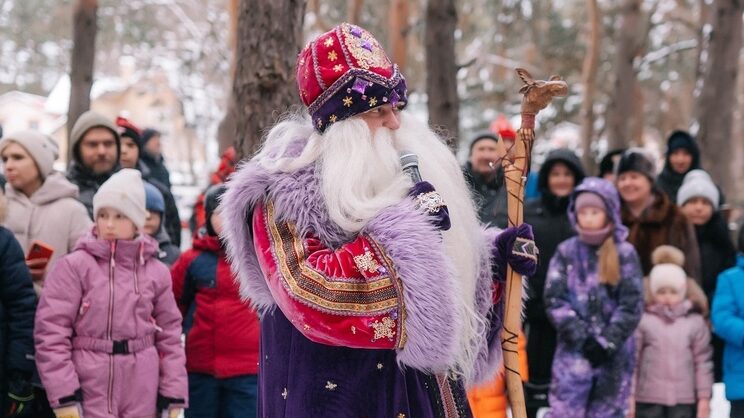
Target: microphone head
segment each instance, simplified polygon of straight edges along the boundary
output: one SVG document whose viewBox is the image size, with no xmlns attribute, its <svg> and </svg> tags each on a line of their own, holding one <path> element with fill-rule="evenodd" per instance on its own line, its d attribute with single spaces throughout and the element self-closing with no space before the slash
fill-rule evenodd
<svg viewBox="0 0 744 418">
<path fill-rule="evenodd" d="M 401 166 L 404 168 L 414 166 L 418 167 L 418 159 L 417 155 L 412 152 L 407 150 L 402 150 L 399 155 L 400 155 Z"/>
</svg>

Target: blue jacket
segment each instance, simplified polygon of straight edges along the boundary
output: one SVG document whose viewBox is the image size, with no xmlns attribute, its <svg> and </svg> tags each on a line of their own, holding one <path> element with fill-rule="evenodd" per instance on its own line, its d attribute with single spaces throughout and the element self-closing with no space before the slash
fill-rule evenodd
<svg viewBox="0 0 744 418">
<path fill-rule="evenodd" d="M 723 364 L 723 375 L 726 391 L 726 397 L 730 400 L 744 400 L 744 255 L 740 254 L 737 259 L 737 266 L 724 271 L 718 277 L 718 281 L 712 307 L 712 320 L 715 333 L 725 341 Z"/>
</svg>

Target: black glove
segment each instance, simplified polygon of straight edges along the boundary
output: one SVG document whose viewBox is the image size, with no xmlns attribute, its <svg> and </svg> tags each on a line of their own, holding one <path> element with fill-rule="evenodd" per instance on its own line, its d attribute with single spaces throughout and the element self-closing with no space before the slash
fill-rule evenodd
<svg viewBox="0 0 744 418">
<path fill-rule="evenodd" d="M 610 353 L 596 341 L 596 339 L 590 336 L 585 342 L 582 348 L 582 352 L 584 356 L 590 363 L 595 368 L 609 361 L 611 357 Z"/>
<path fill-rule="evenodd" d="M 19 372 L 10 372 L 9 374 L 7 398 L 9 407 L 6 413 L 6 417 L 20 418 L 25 417 L 32 417 L 33 413 L 32 406 L 35 398 L 30 374 L 26 374 Z"/>
<path fill-rule="evenodd" d="M 183 405 L 186 401 L 183 399 L 171 398 L 158 394 L 157 399 L 157 410 L 159 415 L 164 411 L 170 409 L 172 405 Z"/>
</svg>

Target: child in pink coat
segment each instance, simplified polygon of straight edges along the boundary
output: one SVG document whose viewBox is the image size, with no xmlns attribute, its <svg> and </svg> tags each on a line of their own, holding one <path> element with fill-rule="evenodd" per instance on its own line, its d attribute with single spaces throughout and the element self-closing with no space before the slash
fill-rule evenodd
<svg viewBox="0 0 744 418">
<path fill-rule="evenodd" d="M 184 351 L 180 340 L 181 316 L 173 297 L 169 269 L 157 259 L 158 243 L 146 234 L 140 234 L 146 218 L 144 188 L 139 171 L 123 168 L 100 187 L 93 200 L 95 224 L 91 232 L 79 240 L 74 251 L 59 260 L 48 275 L 36 315 L 35 328 L 36 362 L 51 405 L 58 418 L 105 418 L 176 417 L 187 404 L 188 390 Z"/>
<path fill-rule="evenodd" d="M 713 378 L 712 347 L 710 341 L 710 331 L 700 311 L 706 305 L 704 300 L 697 300 L 694 293 L 687 297 L 687 275 L 681 267 L 684 263 L 684 255 L 681 250 L 670 246 L 660 246 L 652 254 L 654 265 L 649 275 L 649 286 L 654 301 L 647 305 L 636 333 L 639 355 L 635 376 L 635 418 L 708 418 L 710 411 L 709 405 L 712 392 Z"/>
</svg>

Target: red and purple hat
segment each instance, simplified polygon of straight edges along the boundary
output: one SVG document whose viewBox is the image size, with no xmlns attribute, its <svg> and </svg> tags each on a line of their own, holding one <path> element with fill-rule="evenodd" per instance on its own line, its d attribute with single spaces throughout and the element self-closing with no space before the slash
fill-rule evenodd
<svg viewBox="0 0 744 418">
<path fill-rule="evenodd" d="M 321 133 L 334 123 L 388 103 L 401 110 L 406 104 L 406 81 L 396 65 L 392 63 L 379 43 L 369 32 L 357 26 L 346 23 L 342 23 L 309 43 L 299 54 L 297 66 L 297 81 L 301 99 L 308 108 L 315 129 Z"/>
</svg>

